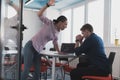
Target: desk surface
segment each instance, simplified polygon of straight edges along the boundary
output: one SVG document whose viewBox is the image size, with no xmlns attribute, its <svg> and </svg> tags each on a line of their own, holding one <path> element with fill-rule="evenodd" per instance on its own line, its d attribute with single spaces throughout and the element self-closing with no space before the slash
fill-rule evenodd
<svg viewBox="0 0 120 80">
<path fill-rule="evenodd" d="M 40 54 L 48 56 L 49 56 L 53 57 L 51 56 L 56 57 L 76 57 L 74 53 L 68 54 L 64 53 L 66 54 L 60 54 L 56 51 L 41 51 L 41 53 Z"/>
</svg>

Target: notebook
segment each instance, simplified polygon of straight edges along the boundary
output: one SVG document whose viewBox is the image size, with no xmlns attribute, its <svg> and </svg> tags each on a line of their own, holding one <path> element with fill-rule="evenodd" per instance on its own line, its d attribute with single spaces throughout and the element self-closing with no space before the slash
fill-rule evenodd
<svg viewBox="0 0 120 80">
<path fill-rule="evenodd" d="M 62 43 L 61 48 L 61 52 L 68 53 L 66 54 L 70 54 L 74 53 L 74 51 L 75 43 Z"/>
</svg>

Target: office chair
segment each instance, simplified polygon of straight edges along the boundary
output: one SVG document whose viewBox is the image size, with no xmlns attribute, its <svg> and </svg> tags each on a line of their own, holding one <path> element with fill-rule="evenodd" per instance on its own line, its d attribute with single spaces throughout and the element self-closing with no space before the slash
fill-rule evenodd
<svg viewBox="0 0 120 80">
<path fill-rule="evenodd" d="M 66 69 L 66 65 L 67 67 L 69 66 L 68 62 L 68 58 L 58 58 L 59 62 L 55 63 L 55 65 L 60 71 L 61 69 L 62 80 L 65 80 L 65 72 L 67 72 L 63 70 Z M 63 61 L 67 62 L 67 64 L 64 63 Z"/>
<path fill-rule="evenodd" d="M 89 80 L 113 80 L 112 73 L 112 66 L 115 56 L 116 53 L 114 52 L 110 52 L 108 59 L 110 64 L 110 68 L 111 70 L 109 75 L 107 76 L 92 76 L 86 75 L 88 76 L 83 76 L 82 79 Z"/>
<path fill-rule="evenodd" d="M 43 72 L 44 76 L 43 74 L 44 80 L 47 80 L 47 73 L 48 65 L 46 64 L 46 60 L 45 59 L 41 59 L 40 74 L 40 80 L 41 80 L 41 75 Z M 30 73 L 33 73 L 35 69 L 34 70 L 34 66 L 33 65 L 30 69 Z M 22 72 L 24 69 L 24 63 L 22 63 L 21 68 Z M 30 76 L 31 78 L 33 77 L 31 76 Z"/>
<path fill-rule="evenodd" d="M 64 65 L 63 66 L 63 72 L 64 70 L 63 79 L 65 80 L 65 75 L 70 75 L 70 72 L 74 69 L 76 68 L 69 65 L 70 64 L 66 64 Z"/>
</svg>

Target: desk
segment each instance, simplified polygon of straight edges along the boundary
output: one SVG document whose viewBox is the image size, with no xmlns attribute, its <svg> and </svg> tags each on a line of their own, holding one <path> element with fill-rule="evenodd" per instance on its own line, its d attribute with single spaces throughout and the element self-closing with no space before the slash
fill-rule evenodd
<svg viewBox="0 0 120 80">
<path fill-rule="evenodd" d="M 58 52 L 54 51 L 41 51 L 41 54 L 44 56 L 48 56 L 52 57 L 52 80 L 55 80 L 55 67 L 56 59 L 57 57 L 62 58 L 69 58 L 67 57 L 71 58 L 69 57 L 73 58 L 69 60 L 69 62 L 75 59 L 77 57 L 73 54 L 58 54 Z"/>
</svg>

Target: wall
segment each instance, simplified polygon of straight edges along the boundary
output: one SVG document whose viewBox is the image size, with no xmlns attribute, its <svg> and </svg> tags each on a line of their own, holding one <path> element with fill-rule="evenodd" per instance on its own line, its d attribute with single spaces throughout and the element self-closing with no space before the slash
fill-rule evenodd
<svg viewBox="0 0 120 80">
<path fill-rule="evenodd" d="M 40 30 L 41 26 L 41 22 L 38 17 L 36 11 L 30 10 L 26 10 L 26 8 L 23 12 L 23 24 L 29 29 L 26 29 L 23 33 L 23 47 L 27 41 L 31 39 L 33 35 L 34 35 Z"/>
<path fill-rule="evenodd" d="M 120 77 L 120 47 L 116 47 L 115 46 L 111 47 L 106 47 L 105 50 L 107 54 L 107 55 L 111 52 L 116 52 L 115 59 L 113 63 L 113 76 L 116 77 Z"/>
</svg>

